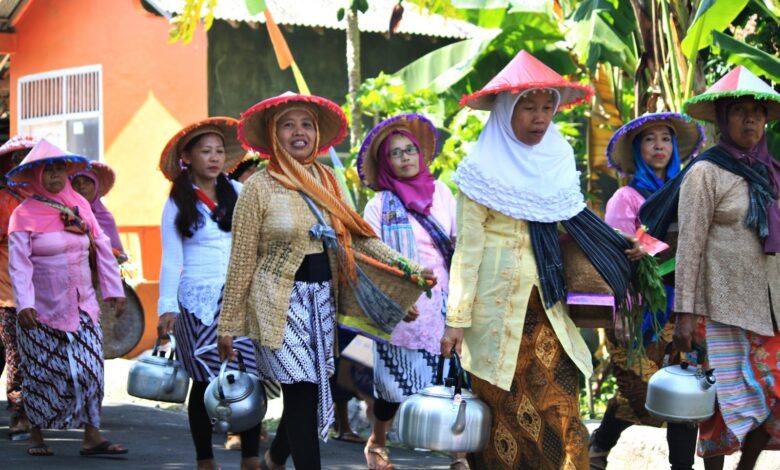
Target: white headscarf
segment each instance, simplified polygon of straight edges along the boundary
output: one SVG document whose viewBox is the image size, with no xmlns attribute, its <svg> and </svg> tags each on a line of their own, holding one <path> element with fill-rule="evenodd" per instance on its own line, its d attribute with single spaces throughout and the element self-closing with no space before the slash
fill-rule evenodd
<svg viewBox="0 0 780 470">
<path fill-rule="evenodd" d="M 530 89 L 517 94 L 506 91 L 498 95 L 488 120 L 475 146 L 467 157 L 462 161 L 452 179 L 464 193 L 471 199 L 512 218 L 541 222 L 554 222 L 569 219 L 586 208 L 580 188 L 580 172 L 576 170 L 576 165 L 573 149 L 552 122 L 539 145 L 530 146 L 519 141 L 512 130 L 511 121 L 515 104 L 523 95 L 541 89 Z"/>
</svg>

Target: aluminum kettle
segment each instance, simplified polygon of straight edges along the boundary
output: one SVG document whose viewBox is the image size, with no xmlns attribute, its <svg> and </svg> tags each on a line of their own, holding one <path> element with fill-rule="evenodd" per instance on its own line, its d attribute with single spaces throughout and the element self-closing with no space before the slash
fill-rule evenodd
<svg viewBox="0 0 780 470">
<path fill-rule="evenodd" d="M 150 400 L 177 403 L 184 403 L 189 387 L 189 375 L 178 360 L 174 359 L 176 352 L 176 339 L 171 333 L 170 337 L 170 354 L 166 359 L 164 351 L 159 351 L 160 341 L 158 337 L 151 355 L 138 358 L 129 370 L 127 384 L 127 391 L 129 395 Z"/>
<path fill-rule="evenodd" d="M 695 367 L 684 361 L 677 365 L 668 365 L 672 347 L 670 342 L 666 348 L 663 363 L 664 367 L 659 370 L 649 379 L 645 407 L 650 415 L 668 422 L 679 423 L 695 423 L 703 421 L 711 417 L 715 413 L 716 393 L 716 379 L 713 373 L 714 369 L 705 370 L 703 366 L 706 355 L 705 349 L 696 343 L 692 345 L 697 354 L 697 363 Z"/>
<path fill-rule="evenodd" d="M 230 359 L 223 362 L 218 376 L 211 380 L 205 391 L 204 401 L 207 413 L 210 418 L 215 432 L 222 433 L 230 432 L 238 433 L 251 429 L 262 421 L 267 409 L 267 401 L 263 385 L 257 376 L 247 371 L 240 351 L 236 351 L 238 355 L 238 370 L 227 370 Z"/>
<path fill-rule="evenodd" d="M 463 388 L 465 379 L 458 355 L 454 352 L 450 364 L 450 376 L 445 383 L 443 379 L 444 358 L 439 359 L 435 384 L 424 389 L 407 399 L 401 404 L 398 415 L 398 423 L 400 440 L 411 447 L 450 452 L 479 452 L 487 445 L 492 418 L 490 409 L 470 391 Z"/>
</svg>

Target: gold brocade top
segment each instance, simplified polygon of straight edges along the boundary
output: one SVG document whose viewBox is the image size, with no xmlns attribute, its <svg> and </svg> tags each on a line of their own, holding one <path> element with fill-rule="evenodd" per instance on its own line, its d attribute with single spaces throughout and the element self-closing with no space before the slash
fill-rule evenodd
<svg viewBox="0 0 780 470">
<path fill-rule="evenodd" d="M 452 262 L 446 323 L 451 327 L 464 328 L 463 365 L 469 372 L 505 390 L 510 389 L 522 338 L 527 306 L 534 286 L 541 292 L 527 221 L 509 217 L 470 199 L 461 192 L 457 201 L 457 245 Z M 555 333 L 565 352 L 587 378 L 592 374 L 591 355 L 577 328 L 569 317 L 567 306 L 559 302 L 545 310 Z"/>
<path fill-rule="evenodd" d="M 233 241 L 218 328 L 219 335 L 246 336 L 271 349 L 278 349 L 282 345 L 295 274 L 306 255 L 323 252 L 323 242 L 311 238 L 309 231 L 317 220 L 299 193 L 283 186 L 263 168 L 246 181 L 235 206 L 232 231 Z M 400 255 L 378 239 L 354 235 L 352 241 L 354 248 L 383 263 L 392 265 Z M 336 251 L 328 253 L 331 268 L 334 299 L 338 299 L 339 284 Z M 330 224 L 329 212 L 322 210 L 323 217 Z M 421 270 L 415 262 L 412 269 Z"/>
</svg>

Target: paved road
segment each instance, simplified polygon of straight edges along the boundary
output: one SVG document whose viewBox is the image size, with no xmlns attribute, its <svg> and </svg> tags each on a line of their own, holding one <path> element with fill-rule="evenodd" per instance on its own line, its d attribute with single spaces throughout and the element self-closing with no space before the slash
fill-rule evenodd
<svg viewBox="0 0 780 470">
<path fill-rule="evenodd" d="M 118 469 L 122 470 L 141 469 L 194 469 L 194 451 L 189 435 L 186 414 L 137 405 L 117 403 L 104 404 L 103 425 L 105 436 L 110 440 L 124 444 L 130 449 L 130 453 L 120 459 L 81 457 L 77 454 L 81 445 L 82 431 L 49 431 L 47 440 L 56 453 L 55 457 L 31 457 L 26 454 L 27 442 L 14 442 L 6 440 L 8 416 L 5 407 L 5 402 L 0 401 L 0 435 L 3 439 L 0 443 L 0 469 L 16 470 L 23 469 L 59 470 L 68 469 L 88 470 L 97 469 Z M 320 448 L 324 469 L 365 469 L 362 446 L 330 440 Z M 448 469 L 448 459 L 440 455 L 420 452 L 395 447 L 392 451 L 394 464 L 400 469 Z M 223 470 L 239 469 L 240 452 L 227 451 L 215 444 L 215 455 Z M 215 436 L 214 443 L 221 444 L 225 439 L 221 436 Z M 262 453 L 267 448 L 266 444 L 261 449 Z M 287 468 L 292 468 L 291 460 Z"/>
</svg>

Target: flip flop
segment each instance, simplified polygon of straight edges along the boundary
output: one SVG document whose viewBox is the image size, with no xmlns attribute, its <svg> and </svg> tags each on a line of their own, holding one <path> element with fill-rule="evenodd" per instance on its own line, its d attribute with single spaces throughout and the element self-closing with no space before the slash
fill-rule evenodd
<svg viewBox="0 0 780 470">
<path fill-rule="evenodd" d="M 115 444 L 107 440 L 105 440 L 96 446 L 89 448 L 83 448 L 79 451 L 81 456 L 108 455 L 117 455 L 124 454 L 128 453 L 128 449 L 112 449 L 111 447 L 115 445 Z"/>
<path fill-rule="evenodd" d="M 39 443 L 41 444 L 36 444 L 28 447 L 27 452 L 28 455 L 38 457 L 46 457 L 54 455 L 54 451 L 48 446 L 44 443 Z M 44 452 L 33 452 L 37 450 L 41 450 Z"/>
<path fill-rule="evenodd" d="M 345 442 L 360 444 L 365 444 L 367 441 L 354 432 L 348 432 L 346 433 L 340 433 L 333 437 L 333 439 Z"/>
</svg>

